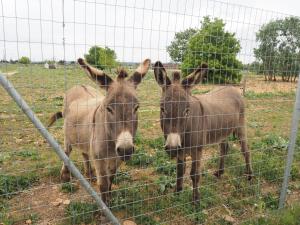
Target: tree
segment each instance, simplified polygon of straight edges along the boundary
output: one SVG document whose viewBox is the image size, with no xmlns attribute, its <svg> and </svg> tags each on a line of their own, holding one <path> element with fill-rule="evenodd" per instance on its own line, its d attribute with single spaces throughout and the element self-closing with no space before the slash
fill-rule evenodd
<svg viewBox="0 0 300 225">
<path fill-rule="evenodd" d="M 242 63 L 237 59 L 237 55 L 241 48 L 239 41 L 235 38 L 235 34 L 225 31 L 225 23 L 220 19 L 214 18 L 212 21 L 209 17 L 205 17 L 201 24 L 201 29 L 196 34 L 192 36 L 188 43 L 188 47 L 181 68 L 184 75 L 186 75 L 190 73 L 202 63 L 204 62 L 208 63 L 210 69 L 208 76 L 208 80 L 212 81 L 215 83 L 235 83 L 241 81 L 241 75 Z"/>
<path fill-rule="evenodd" d="M 115 51 L 107 47 L 103 48 L 98 46 L 94 46 L 89 49 L 89 53 L 85 55 L 85 58 L 87 62 L 103 70 L 104 69 L 110 69 L 114 68 L 117 64 Z"/>
<path fill-rule="evenodd" d="M 19 59 L 19 63 L 24 64 L 26 65 L 30 63 L 30 59 L 28 57 L 24 56 Z"/>
<path fill-rule="evenodd" d="M 254 53 L 257 61 L 261 62 L 262 66 L 265 76 L 265 80 L 271 80 L 276 81 L 276 75 L 282 76 L 282 81 L 290 81 L 295 80 L 299 72 L 300 66 L 300 19 L 296 17 L 287 17 L 287 18 L 275 20 L 263 25 L 261 29 L 256 33 L 256 39 L 259 43 L 258 48 L 254 49 Z"/>
<path fill-rule="evenodd" d="M 174 39 L 168 47 L 167 45 L 167 51 L 174 62 L 181 63 L 183 60 L 183 58 L 186 53 L 186 51 L 188 44 L 189 39 L 197 32 L 197 30 L 192 28 L 189 28 L 184 31 L 175 33 L 175 35 Z"/>
</svg>

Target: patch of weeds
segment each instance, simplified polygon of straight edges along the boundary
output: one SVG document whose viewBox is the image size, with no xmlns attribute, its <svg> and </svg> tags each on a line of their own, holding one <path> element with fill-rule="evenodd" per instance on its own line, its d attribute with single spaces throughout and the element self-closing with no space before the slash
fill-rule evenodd
<svg viewBox="0 0 300 225">
<path fill-rule="evenodd" d="M 164 137 L 160 136 L 162 137 L 155 138 L 157 139 L 152 139 L 146 140 L 147 145 L 152 149 L 156 150 L 157 151 L 164 151 Z"/>
<path fill-rule="evenodd" d="M 38 160 L 40 158 L 37 152 L 36 151 L 26 150 L 20 150 L 22 151 L 18 151 L 14 154 L 17 156 L 24 158 L 30 158 L 32 160 Z"/>
<path fill-rule="evenodd" d="M 66 207 L 65 212 L 65 213 L 68 218 L 70 224 L 76 224 L 89 223 L 93 222 L 94 219 L 98 210 L 98 208 L 96 204 L 81 202 L 72 202 Z"/>
<path fill-rule="evenodd" d="M 57 96 L 53 98 L 54 104 L 56 106 L 62 106 L 63 104 L 63 96 Z"/>
<path fill-rule="evenodd" d="M 10 160 L 11 159 L 11 155 L 8 153 L 1 153 L 0 158 L 0 164 L 4 164 L 3 163 Z"/>
<path fill-rule="evenodd" d="M 78 186 L 77 186 L 74 184 L 70 182 L 66 182 L 68 183 L 63 183 L 60 188 L 61 192 L 66 193 L 73 193 L 77 191 L 78 190 Z"/>
<path fill-rule="evenodd" d="M 299 167 L 298 165 L 293 164 L 291 170 L 291 180 L 294 181 L 300 178 L 300 174 Z"/>
<path fill-rule="evenodd" d="M 231 195 L 239 199 L 243 197 L 255 196 L 257 194 L 258 190 L 258 189 L 257 185 L 254 185 L 249 182 L 246 177 L 239 177 L 229 181 L 232 186 L 233 186 L 233 190 L 231 190 Z"/>
<path fill-rule="evenodd" d="M 190 190 L 185 190 L 175 195 L 174 196 L 174 205 L 180 214 L 184 215 L 187 219 L 191 220 L 199 224 L 205 223 L 206 219 L 206 215 L 204 214 L 202 209 L 205 209 L 207 205 L 204 201 L 207 201 L 207 198 L 204 200 L 202 196 L 199 204 L 196 208 L 192 203 L 192 191 Z"/>
<path fill-rule="evenodd" d="M 262 199 L 265 204 L 265 207 L 268 209 L 273 209 L 271 210 L 278 209 L 278 201 L 279 203 L 278 195 L 276 195 L 272 193 L 268 193 L 264 195 L 263 194 Z"/>
<path fill-rule="evenodd" d="M 252 144 L 252 149 L 256 152 L 253 155 L 253 168 L 256 174 L 268 181 L 273 182 L 280 182 L 283 175 L 284 160 L 286 156 L 288 141 L 282 137 L 274 134 L 269 134 L 261 139 L 260 141 L 257 141 Z M 297 178 L 298 169 L 294 169 L 292 173 Z"/>
<path fill-rule="evenodd" d="M 157 221 L 155 221 L 152 217 L 145 215 L 140 215 L 136 217 L 135 220 L 137 224 L 150 225 L 156 225 L 158 224 Z"/>
<path fill-rule="evenodd" d="M 155 168 L 156 172 L 167 175 L 171 176 L 175 176 L 176 172 L 176 163 L 175 165 L 174 161 L 171 161 L 168 156 L 164 151 L 158 151 L 156 154 L 155 159 L 153 163 L 153 165 Z"/>
<path fill-rule="evenodd" d="M 12 225 L 14 222 L 11 218 L 10 219 L 7 213 L 9 208 L 8 204 L 4 200 L 0 198 L 0 222 L 1 222 L 6 225 Z"/>
<path fill-rule="evenodd" d="M 300 205 L 296 203 L 296 205 L 291 206 L 282 210 L 273 210 L 269 213 L 266 216 L 255 219 L 250 219 L 250 220 L 243 223 L 243 225 L 284 225 L 298 225 L 300 220 Z"/>
<path fill-rule="evenodd" d="M 161 193 L 165 193 L 165 192 L 168 188 L 172 188 L 175 187 L 176 183 L 176 179 L 173 178 L 168 176 L 162 175 L 164 176 L 160 176 L 155 182 L 159 187 L 159 192 Z"/>
<path fill-rule="evenodd" d="M 131 180 L 131 176 L 128 172 L 124 171 L 118 171 L 113 181 L 116 184 L 120 184 L 122 182 L 129 181 Z"/>
<path fill-rule="evenodd" d="M 61 167 L 57 165 L 58 166 L 52 165 L 50 166 L 46 166 L 46 175 L 52 177 L 59 177 L 60 175 L 60 173 Z"/>
<path fill-rule="evenodd" d="M 253 91 L 247 91 L 245 94 L 245 96 L 246 98 L 251 100 L 258 99 L 268 99 L 278 97 L 276 98 L 281 97 L 290 98 L 294 97 L 295 93 L 294 91 L 288 92 L 267 92 L 257 93 Z"/>
<path fill-rule="evenodd" d="M 12 195 L 16 194 L 21 191 L 27 189 L 32 186 L 32 185 L 38 181 L 38 177 L 36 174 L 32 173 L 29 173 L 31 174 L 18 176 L 0 174 L 0 196 L 7 198 L 11 198 L 13 196 Z"/>
<path fill-rule="evenodd" d="M 153 156 L 149 155 L 142 147 L 138 147 L 135 152 L 132 156 L 130 160 L 127 163 L 127 165 L 136 166 L 144 167 L 147 166 L 153 162 Z"/>
</svg>

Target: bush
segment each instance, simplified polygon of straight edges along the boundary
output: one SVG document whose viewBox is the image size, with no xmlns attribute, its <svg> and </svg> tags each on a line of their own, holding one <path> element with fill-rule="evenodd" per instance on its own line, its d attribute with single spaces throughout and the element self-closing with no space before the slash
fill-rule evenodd
<svg viewBox="0 0 300 225">
<path fill-rule="evenodd" d="M 210 68 L 208 78 L 209 81 L 213 81 L 215 83 L 238 83 L 241 79 L 241 75 L 242 63 L 237 59 L 237 55 L 241 49 L 239 41 L 235 38 L 235 34 L 225 31 L 225 23 L 220 19 L 211 20 L 209 17 L 205 17 L 202 23 L 201 29 L 194 35 L 193 35 L 189 41 L 188 48 L 184 57 L 183 63 L 181 68 L 183 73 L 185 76 L 189 74 L 203 62 L 207 62 Z"/>
<path fill-rule="evenodd" d="M 85 55 L 85 58 L 88 63 L 97 67 L 103 70 L 104 69 L 111 69 L 117 66 L 116 55 L 115 51 L 107 47 L 103 48 L 98 46 L 94 46 L 89 49 L 89 53 Z"/>
<path fill-rule="evenodd" d="M 30 63 L 30 59 L 27 57 L 24 56 L 19 59 L 19 63 L 24 64 L 26 65 Z"/>
</svg>

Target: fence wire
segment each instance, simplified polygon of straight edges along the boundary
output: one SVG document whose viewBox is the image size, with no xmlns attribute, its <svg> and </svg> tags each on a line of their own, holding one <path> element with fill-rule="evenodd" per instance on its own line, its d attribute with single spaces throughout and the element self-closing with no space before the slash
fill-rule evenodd
<svg viewBox="0 0 300 225">
<path fill-rule="evenodd" d="M 271 224 L 276 218 L 285 168 L 299 68 L 299 45 L 300 19 L 294 16 L 268 10 L 213 0 L 200 1 L 190 0 L 145 1 L 129 0 L 66 0 L 62 1 L 42 0 L 13 1 L 1 0 L 0 40 L 1 52 L 0 72 L 10 80 L 40 120 L 46 125 L 55 112 L 57 121 L 48 129 L 58 141 L 75 164 L 119 220 L 122 224 L 252 224 L 256 221 Z M 76 178 L 69 174 L 68 168 L 62 168 L 62 163 L 6 92 L 0 89 L 0 224 L 110 224 L 91 196 L 85 192 Z M 295 207 L 300 198 L 299 144 L 297 140 L 287 191 L 286 205 Z M 249 146 L 252 174 L 247 171 L 244 157 Z M 224 159 L 224 170 L 220 163 Z"/>
</svg>

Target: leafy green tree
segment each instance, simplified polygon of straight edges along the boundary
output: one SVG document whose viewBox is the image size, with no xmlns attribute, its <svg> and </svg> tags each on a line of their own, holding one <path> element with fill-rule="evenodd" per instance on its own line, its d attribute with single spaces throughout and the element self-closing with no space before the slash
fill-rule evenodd
<svg viewBox="0 0 300 225">
<path fill-rule="evenodd" d="M 85 58 L 87 62 L 103 70 L 104 69 L 110 69 L 114 68 L 117 64 L 115 51 L 107 47 L 103 48 L 98 46 L 94 46 L 89 49 L 89 53 L 85 55 Z"/>
<path fill-rule="evenodd" d="M 30 59 L 28 57 L 24 56 L 19 59 L 19 63 L 24 64 L 26 65 L 30 63 Z"/>
<path fill-rule="evenodd" d="M 215 83 L 235 83 L 241 81 L 241 75 L 242 63 L 237 59 L 237 55 L 241 48 L 239 41 L 235 38 L 235 34 L 225 31 L 225 23 L 221 19 L 215 18 L 212 21 L 209 17 L 205 17 L 201 24 L 201 28 L 189 41 L 187 51 L 181 68 L 184 75 L 186 75 L 190 73 L 202 63 L 204 62 L 208 63 L 210 69 L 209 71 L 208 80 Z"/>
<path fill-rule="evenodd" d="M 167 51 L 169 54 L 172 60 L 175 62 L 181 63 L 183 60 L 184 55 L 186 54 L 186 51 L 188 44 L 189 39 L 197 32 L 197 30 L 192 28 L 189 28 L 184 31 L 175 33 L 175 35 L 174 39 L 168 47 L 167 45 Z"/>
<path fill-rule="evenodd" d="M 276 75 L 281 75 L 283 81 L 290 81 L 295 80 L 300 69 L 300 19 L 296 17 L 287 17 L 285 18 L 272 21 L 262 26 L 262 28 L 258 31 L 256 35 L 256 39 L 259 43 L 258 48 L 254 49 L 254 53 L 256 58 L 262 65 L 263 70 L 265 75 L 265 80 L 276 80 Z"/>
</svg>

